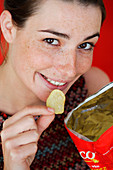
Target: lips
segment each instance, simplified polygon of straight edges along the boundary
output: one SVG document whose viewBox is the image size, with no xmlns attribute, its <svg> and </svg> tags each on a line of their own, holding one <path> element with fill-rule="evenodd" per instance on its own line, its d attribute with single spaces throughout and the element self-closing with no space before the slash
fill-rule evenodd
<svg viewBox="0 0 113 170">
<path fill-rule="evenodd" d="M 68 88 L 71 81 L 66 81 L 58 79 L 60 80 L 57 79 L 56 81 L 54 78 L 54 80 L 49 77 L 47 77 L 41 73 L 37 72 L 35 72 L 35 79 L 34 79 L 36 83 L 36 86 L 38 86 L 40 81 L 41 84 L 39 84 L 45 88 L 46 87 L 50 89 L 51 90 L 58 89 L 64 91 L 67 87 L 68 85 Z"/>
<path fill-rule="evenodd" d="M 42 77 L 51 84 L 57 86 L 64 86 L 66 83 L 53 80 L 49 78 L 48 78 L 45 76 L 41 74 Z"/>
</svg>

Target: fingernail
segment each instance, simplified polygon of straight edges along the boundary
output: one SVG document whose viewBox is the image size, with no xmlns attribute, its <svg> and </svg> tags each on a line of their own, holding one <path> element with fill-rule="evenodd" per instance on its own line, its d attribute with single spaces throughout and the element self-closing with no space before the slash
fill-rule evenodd
<svg viewBox="0 0 113 170">
<path fill-rule="evenodd" d="M 48 111 L 54 113 L 54 109 L 49 107 L 48 108 L 47 107 Z"/>
</svg>

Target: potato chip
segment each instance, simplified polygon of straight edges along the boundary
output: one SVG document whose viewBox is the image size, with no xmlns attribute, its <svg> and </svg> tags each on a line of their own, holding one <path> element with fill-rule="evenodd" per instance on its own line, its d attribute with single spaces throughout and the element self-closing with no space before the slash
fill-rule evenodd
<svg viewBox="0 0 113 170">
<path fill-rule="evenodd" d="M 64 111 L 65 100 L 65 96 L 64 93 L 60 90 L 56 89 L 52 91 L 47 99 L 46 104 L 46 106 L 54 109 L 55 110 L 55 114 L 62 114 Z"/>
</svg>

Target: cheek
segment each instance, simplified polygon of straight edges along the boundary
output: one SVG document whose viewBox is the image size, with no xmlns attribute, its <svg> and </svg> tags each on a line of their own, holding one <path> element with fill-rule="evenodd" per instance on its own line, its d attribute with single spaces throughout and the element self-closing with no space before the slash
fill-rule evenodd
<svg viewBox="0 0 113 170">
<path fill-rule="evenodd" d="M 21 54 L 18 55 L 21 57 L 18 57 L 18 64 L 20 64 L 21 69 L 25 72 L 32 71 L 30 72 L 38 71 L 49 68 L 50 67 L 51 67 L 52 62 L 52 58 L 48 51 L 43 49 L 38 43 L 37 45 L 35 41 L 31 41 L 29 42 L 25 42 L 24 41 L 23 46 L 20 47 L 21 51 Z"/>
<path fill-rule="evenodd" d="M 81 56 L 80 58 L 80 55 L 78 59 L 77 57 L 77 63 L 76 67 L 78 75 L 79 74 L 83 74 L 89 70 L 92 64 L 92 58 L 93 54 L 86 56 Z"/>
<path fill-rule="evenodd" d="M 53 63 L 52 59 L 52 55 L 48 52 L 50 51 L 44 49 L 41 45 L 34 41 L 32 41 L 28 46 L 27 44 L 27 49 L 26 54 L 27 52 L 27 57 L 26 59 L 27 65 L 31 65 L 31 67 L 36 69 L 41 70 L 51 67 L 52 63 Z"/>
</svg>

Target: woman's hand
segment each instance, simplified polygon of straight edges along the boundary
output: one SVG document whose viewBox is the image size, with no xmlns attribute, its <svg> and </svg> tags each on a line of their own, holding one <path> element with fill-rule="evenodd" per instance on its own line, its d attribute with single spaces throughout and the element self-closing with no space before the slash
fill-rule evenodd
<svg viewBox="0 0 113 170">
<path fill-rule="evenodd" d="M 44 106 L 30 106 L 17 113 L 5 121 L 3 125 L 3 129 L 1 133 L 2 145 L 4 161 L 4 170 L 29 170 L 30 168 L 30 166 L 35 156 L 37 149 L 37 143 L 41 134 L 49 125 L 53 120 L 54 118 L 54 111 Z M 42 116 L 36 121 L 35 122 L 34 116 L 37 116 L 40 115 Z"/>
</svg>

